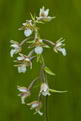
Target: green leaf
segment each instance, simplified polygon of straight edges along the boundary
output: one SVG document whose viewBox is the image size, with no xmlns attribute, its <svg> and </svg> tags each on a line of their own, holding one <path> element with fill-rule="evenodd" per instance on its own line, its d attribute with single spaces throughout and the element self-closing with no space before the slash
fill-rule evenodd
<svg viewBox="0 0 81 121">
<path fill-rule="evenodd" d="M 41 21 L 37 21 L 37 23 L 45 24 L 45 23 Z"/>
<path fill-rule="evenodd" d="M 40 54 L 37 54 L 37 62 L 39 62 L 40 58 Z"/>
<path fill-rule="evenodd" d="M 35 17 L 33 17 L 32 13 L 30 13 L 32 20 L 35 21 Z"/>
<path fill-rule="evenodd" d="M 27 41 L 27 43 L 32 43 L 36 40 L 31 40 L 33 41 Z"/>
<path fill-rule="evenodd" d="M 45 66 L 44 68 L 45 72 L 51 75 L 55 75 L 49 68 Z"/>
<path fill-rule="evenodd" d="M 55 89 L 49 89 L 50 92 L 62 93 L 64 93 L 69 92 L 67 90 L 63 91 L 53 90 Z"/>
</svg>

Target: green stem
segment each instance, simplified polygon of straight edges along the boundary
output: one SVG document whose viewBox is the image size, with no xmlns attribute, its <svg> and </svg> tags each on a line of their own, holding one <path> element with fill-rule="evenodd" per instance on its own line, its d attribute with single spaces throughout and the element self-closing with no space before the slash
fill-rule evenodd
<svg viewBox="0 0 81 121">
<path fill-rule="evenodd" d="M 48 121 L 48 94 L 46 97 L 46 121 Z"/>
</svg>

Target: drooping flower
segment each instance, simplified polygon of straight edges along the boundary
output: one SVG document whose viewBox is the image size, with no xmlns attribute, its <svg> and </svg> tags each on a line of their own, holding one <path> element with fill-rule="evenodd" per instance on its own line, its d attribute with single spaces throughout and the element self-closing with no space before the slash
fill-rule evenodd
<svg viewBox="0 0 81 121">
<path fill-rule="evenodd" d="M 23 93 L 21 93 L 17 96 L 21 96 L 21 100 L 22 104 L 25 104 L 25 100 L 24 102 L 25 98 L 26 98 L 30 96 L 30 91 L 25 87 L 23 87 L 17 86 L 17 89 L 21 92 Z"/>
<path fill-rule="evenodd" d="M 37 17 L 37 20 L 50 21 L 54 18 L 56 17 L 52 17 L 48 16 L 49 12 L 49 9 L 45 10 L 45 7 L 44 6 L 41 8 L 40 9 L 39 17 Z"/>
<path fill-rule="evenodd" d="M 19 43 L 13 40 L 11 40 L 10 43 L 12 44 L 9 46 L 14 48 L 15 49 L 11 49 L 10 54 L 12 58 L 13 56 L 13 55 L 18 53 L 21 52 L 22 49 Z"/>
<path fill-rule="evenodd" d="M 61 39 L 63 38 L 59 39 L 56 43 L 54 47 L 54 50 L 57 54 L 59 50 L 61 52 L 62 52 L 63 55 L 66 56 L 66 49 L 65 48 L 61 48 L 66 44 L 61 43 L 65 41 Z"/>
<path fill-rule="evenodd" d="M 35 53 L 38 54 L 42 54 L 43 50 L 43 47 L 45 47 L 49 48 L 49 46 L 43 43 L 42 39 L 36 38 L 34 42 L 28 47 L 31 48 L 35 47 Z"/>
<path fill-rule="evenodd" d="M 45 83 L 42 83 L 40 91 L 40 96 L 42 94 L 44 96 L 48 96 L 46 95 L 50 96 L 49 89 L 48 85 L 44 82 Z"/>
<path fill-rule="evenodd" d="M 18 72 L 21 73 L 25 73 L 26 71 L 26 67 L 29 66 L 30 66 L 30 69 L 32 69 L 32 64 L 31 59 L 27 56 L 20 53 L 18 54 L 21 56 L 17 57 L 17 60 L 13 62 L 17 62 L 21 64 L 19 64 L 14 66 L 18 67 Z"/>
<path fill-rule="evenodd" d="M 31 35 L 33 31 L 34 28 L 32 24 L 32 20 L 26 20 L 26 23 L 23 23 L 23 26 L 18 30 L 24 30 L 24 35 L 27 37 Z"/>
<path fill-rule="evenodd" d="M 32 107 L 29 109 L 35 109 L 36 112 L 34 114 L 38 113 L 39 114 L 42 116 L 43 114 L 44 113 L 40 112 L 41 106 L 42 108 L 42 103 L 38 101 L 33 101 L 33 102 L 26 104 Z"/>
</svg>

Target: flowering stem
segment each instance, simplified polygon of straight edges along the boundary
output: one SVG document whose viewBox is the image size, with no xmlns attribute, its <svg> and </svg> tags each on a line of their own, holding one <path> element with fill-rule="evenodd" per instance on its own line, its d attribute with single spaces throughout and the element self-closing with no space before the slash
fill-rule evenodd
<svg viewBox="0 0 81 121">
<path fill-rule="evenodd" d="M 28 90 L 31 90 L 37 80 L 41 78 L 39 77 L 38 76 L 35 80 L 34 79 L 30 85 L 29 84 Z"/>
<path fill-rule="evenodd" d="M 42 65 L 40 74 L 41 76 L 41 81 L 44 82 L 45 82 L 45 74 L 44 69 L 45 65 Z"/>
<path fill-rule="evenodd" d="M 40 102 L 42 98 L 42 94 L 40 94 L 38 98 L 39 103 Z"/>
<path fill-rule="evenodd" d="M 48 94 L 46 97 L 46 121 L 48 121 Z"/>
<path fill-rule="evenodd" d="M 31 37 L 27 38 L 20 43 L 20 46 L 24 45 L 26 42 L 28 40 L 32 38 L 33 38 L 35 37 Z"/>
<path fill-rule="evenodd" d="M 43 39 L 46 43 L 47 42 L 53 46 L 56 44 L 54 43 L 53 42 L 49 40 Z"/>
</svg>

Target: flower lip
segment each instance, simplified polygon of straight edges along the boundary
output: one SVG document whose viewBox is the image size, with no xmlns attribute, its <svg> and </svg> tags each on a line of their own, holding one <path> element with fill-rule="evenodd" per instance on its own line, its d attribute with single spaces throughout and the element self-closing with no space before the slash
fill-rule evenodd
<svg viewBox="0 0 81 121">
<path fill-rule="evenodd" d="M 35 53 L 37 54 L 41 54 L 43 52 L 43 48 L 39 46 L 35 48 Z"/>
<path fill-rule="evenodd" d="M 24 35 L 27 37 L 31 35 L 32 34 L 32 30 L 31 29 L 28 29 L 24 30 Z"/>
</svg>

